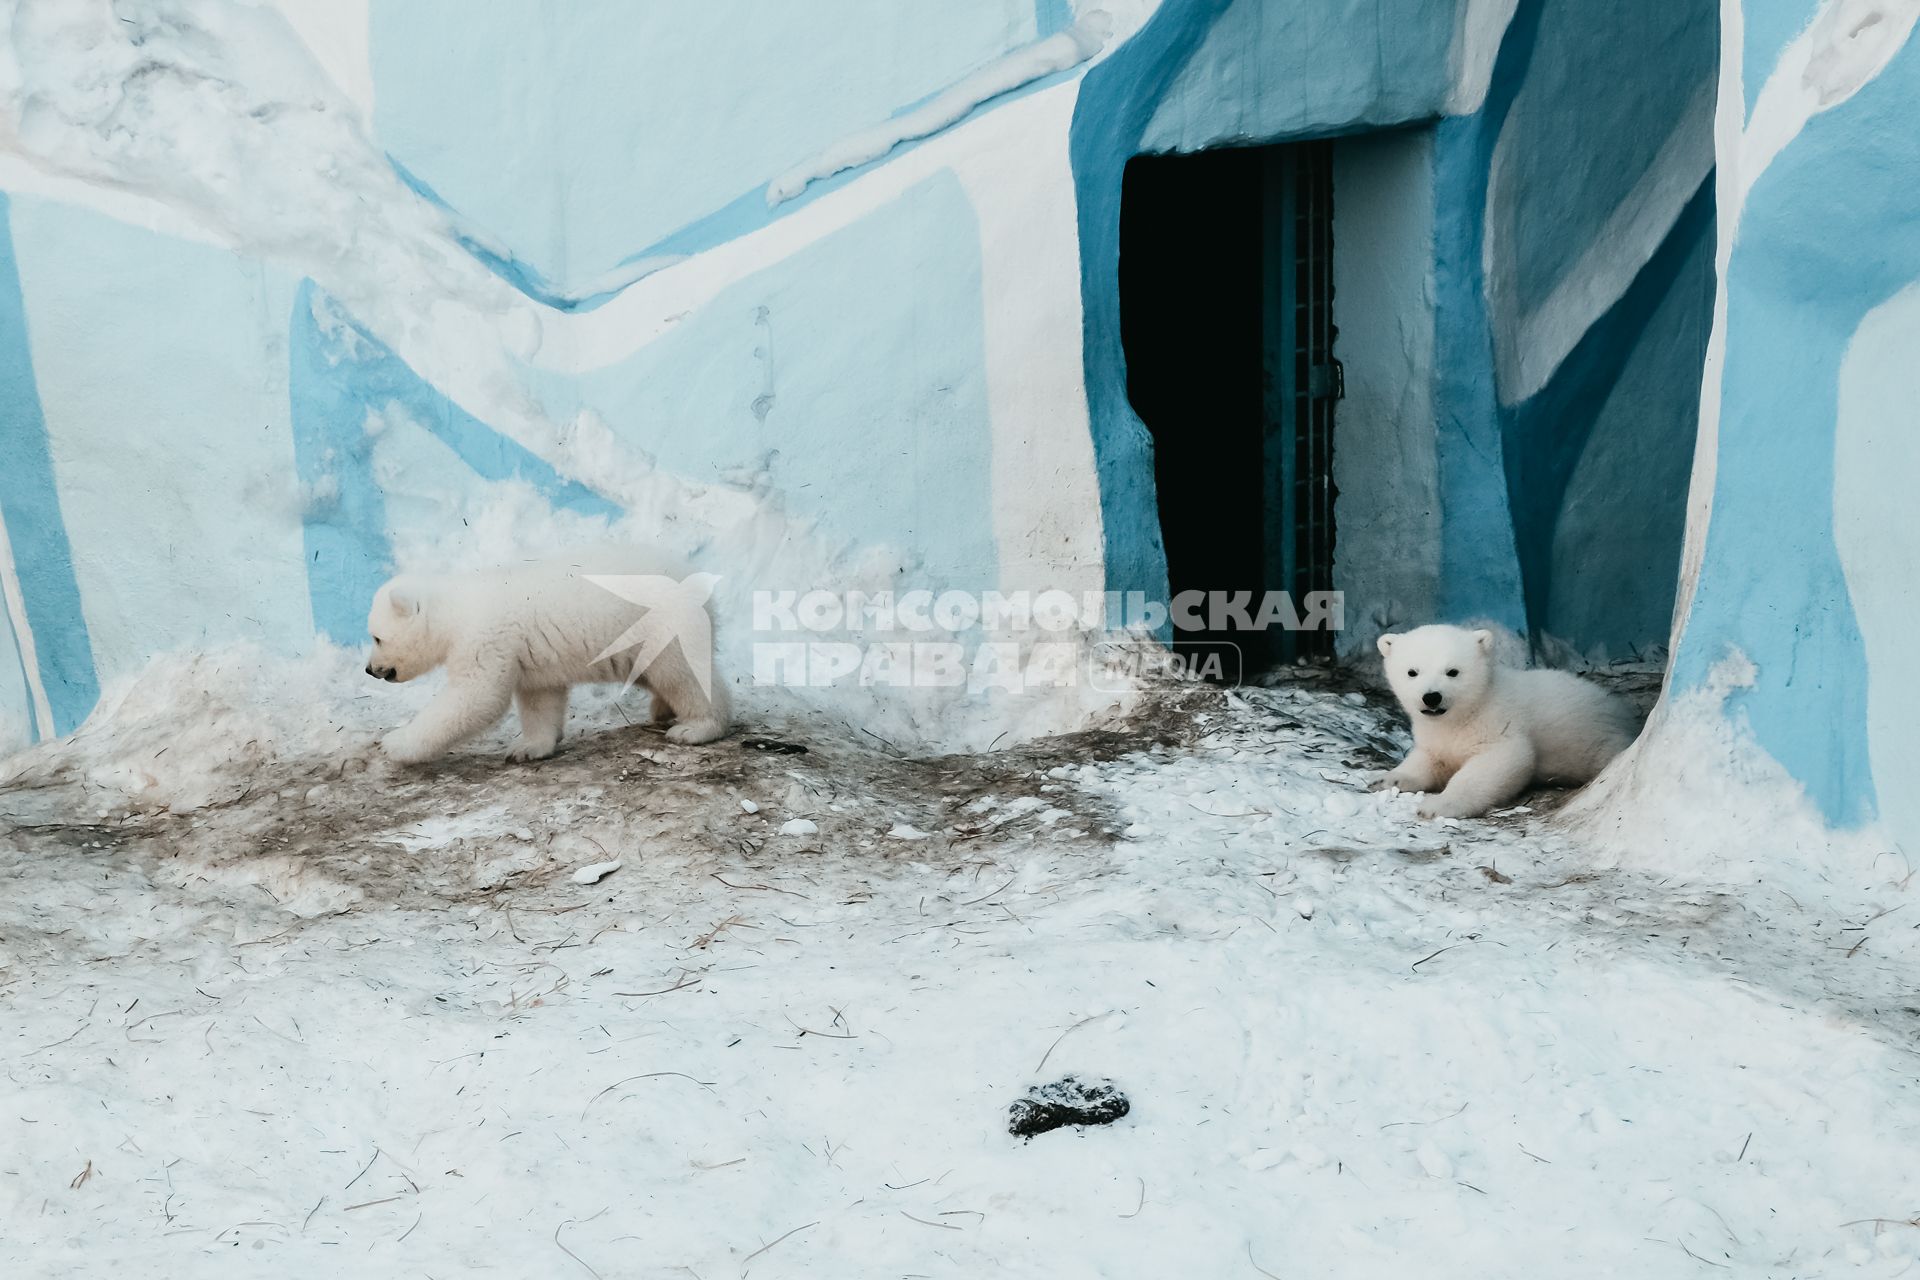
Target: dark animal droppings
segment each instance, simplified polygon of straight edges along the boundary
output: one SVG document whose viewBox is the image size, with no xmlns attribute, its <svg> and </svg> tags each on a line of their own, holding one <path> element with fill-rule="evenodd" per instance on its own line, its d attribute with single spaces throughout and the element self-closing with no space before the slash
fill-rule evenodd
<svg viewBox="0 0 1920 1280">
<path fill-rule="evenodd" d="M 808 754 L 808 748 L 804 745 L 763 738 L 746 738 L 741 741 L 741 746 L 747 749 L 771 754 L 784 755 Z"/>
<path fill-rule="evenodd" d="M 1052 1083 L 1035 1086 L 1009 1106 L 1009 1130 L 1013 1135 L 1027 1138 L 1068 1125 L 1106 1125 L 1123 1117 L 1130 1112 L 1130 1100 L 1110 1081 L 1084 1082 L 1071 1075 Z"/>
</svg>

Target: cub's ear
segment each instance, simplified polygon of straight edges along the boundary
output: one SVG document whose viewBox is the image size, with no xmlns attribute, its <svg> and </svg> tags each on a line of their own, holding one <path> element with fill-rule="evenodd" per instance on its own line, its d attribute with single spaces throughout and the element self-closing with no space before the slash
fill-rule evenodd
<svg viewBox="0 0 1920 1280">
<path fill-rule="evenodd" d="M 395 614 L 399 617 L 411 617 L 419 611 L 421 602 L 413 590 L 406 588 L 396 588 L 389 591 L 388 600 Z"/>
<path fill-rule="evenodd" d="M 1472 633 L 1477 646 L 1482 652 L 1490 652 L 1494 641 L 1494 636 L 1491 630 L 1477 630 Z"/>
<path fill-rule="evenodd" d="M 1377 641 L 1377 646 L 1380 653 L 1384 656 L 1390 656 L 1393 643 L 1398 637 L 1391 634 L 1382 634 Z"/>
</svg>

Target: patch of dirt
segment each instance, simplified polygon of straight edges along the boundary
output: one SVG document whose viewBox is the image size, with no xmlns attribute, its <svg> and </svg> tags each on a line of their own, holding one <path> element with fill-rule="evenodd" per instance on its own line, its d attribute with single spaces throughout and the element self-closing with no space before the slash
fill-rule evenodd
<svg viewBox="0 0 1920 1280">
<path fill-rule="evenodd" d="M 494 749 L 469 748 L 425 768 L 400 768 L 367 750 L 340 757 L 273 762 L 259 768 L 246 792 L 231 803 L 184 813 L 137 813 L 116 821 L 61 822 L 58 814 L 87 812 L 85 779 L 61 775 L 0 792 L 0 824 L 27 849 L 112 854 L 136 861 L 157 881 L 252 885 L 297 915 L 327 915 L 368 900 L 412 907 L 492 901 L 505 894 L 533 909 L 577 890 L 567 879 L 579 865 L 618 859 L 716 873 L 773 873 L 830 859 L 860 861 L 876 872 L 908 863 L 987 862 L 1043 839 L 1052 852 L 1101 849 L 1117 835 L 1110 804 L 1076 785 L 1074 766 L 1199 737 L 1203 717 L 1224 704 L 1217 690 L 1186 688 L 1164 690 L 1124 724 L 977 754 L 914 759 L 836 737 L 771 737 L 749 727 L 706 747 L 677 746 L 648 724 L 574 737 L 554 759 L 508 765 Z"/>
</svg>

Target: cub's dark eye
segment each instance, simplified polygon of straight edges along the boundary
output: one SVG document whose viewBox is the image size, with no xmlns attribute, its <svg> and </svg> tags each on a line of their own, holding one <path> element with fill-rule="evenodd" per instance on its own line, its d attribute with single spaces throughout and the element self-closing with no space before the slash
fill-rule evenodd
<svg viewBox="0 0 1920 1280">
<path fill-rule="evenodd" d="M 1408 669 L 1407 675 L 1411 678 L 1417 677 L 1419 673 L 1416 669 Z"/>
<path fill-rule="evenodd" d="M 372 639 L 373 643 L 377 645 L 383 642 L 379 636 L 373 636 Z"/>
<path fill-rule="evenodd" d="M 1450 678 L 1456 678 L 1460 675 L 1458 669 L 1449 669 L 1445 674 Z"/>
</svg>

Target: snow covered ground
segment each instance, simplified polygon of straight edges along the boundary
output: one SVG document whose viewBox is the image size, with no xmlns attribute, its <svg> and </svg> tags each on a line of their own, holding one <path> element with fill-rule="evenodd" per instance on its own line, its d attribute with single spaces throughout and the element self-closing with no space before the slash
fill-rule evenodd
<svg viewBox="0 0 1920 1280">
<path fill-rule="evenodd" d="M 1273 689 L 1168 695 L 1124 729 L 924 762 L 806 724 L 759 724 L 709 748 L 675 749 L 604 701 L 577 713 L 568 751 L 541 766 L 505 767 L 492 740 L 434 770 L 402 774 L 374 757 L 371 738 L 418 694 L 352 679 L 352 655 L 324 654 L 288 668 L 230 655 L 165 666 L 75 741 L 0 763 L 0 1264 L 8 1276 L 1024 1276 L 1043 1277 L 1903 1275 L 1920 1255 L 1920 999 L 1906 874 L 1807 848 L 1786 859 L 1734 816 L 1719 828 L 1742 874 L 1687 881 L 1622 858 L 1553 814 L 1556 796 L 1491 822 L 1420 824 L 1411 799 L 1363 789 L 1398 741 L 1397 719 L 1371 695 L 1310 673 Z M 1009 1137 L 1006 1107 L 1030 1085 L 1071 1072 L 1117 1081 L 1133 1111 L 1111 1127 Z M 572 872 L 615 859 L 621 868 L 586 886 Z"/>
</svg>

